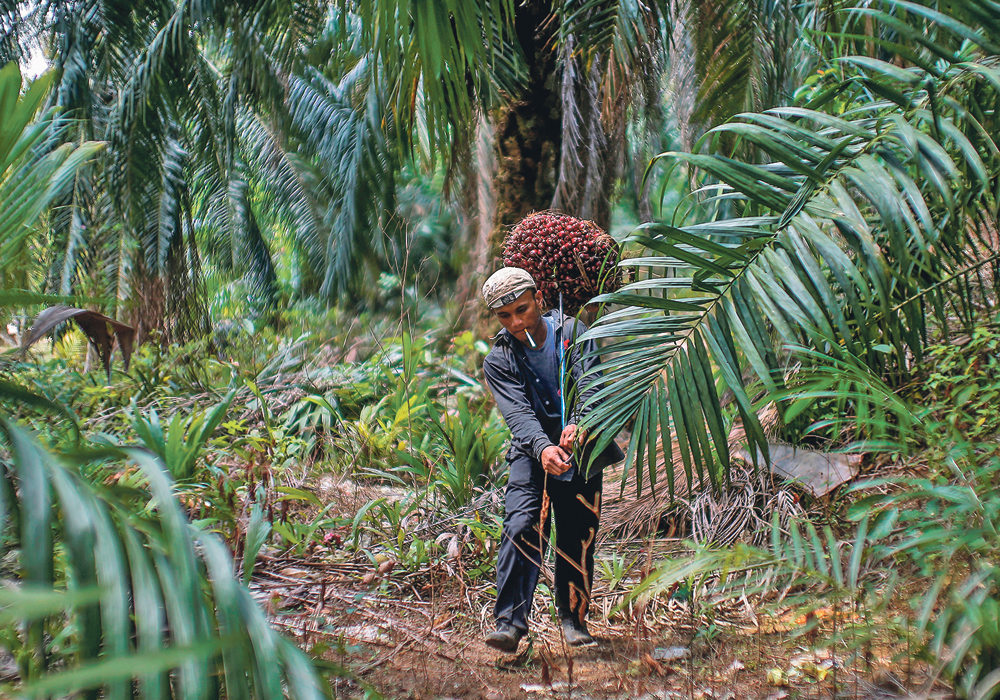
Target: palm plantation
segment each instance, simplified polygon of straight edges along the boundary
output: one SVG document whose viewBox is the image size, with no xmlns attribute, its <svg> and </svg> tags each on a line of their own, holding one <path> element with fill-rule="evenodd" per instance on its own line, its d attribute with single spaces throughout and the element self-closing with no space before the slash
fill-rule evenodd
<svg viewBox="0 0 1000 700">
<path fill-rule="evenodd" d="M 0 3 L 0 301 L 7 325 L 0 386 L 1 693 L 19 696 L 280 697 L 524 696 L 521 685 L 559 680 L 599 698 L 612 678 L 634 696 L 661 691 L 691 697 L 734 658 L 744 670 L 723 680 L 739 697 L 762 697 L 807 678 L 828 698 L 882 666 L 906 687 L 986 699 L 1000 691 L 996 553 L 997 324 L 1000 167 L 1000 6 L 991 0 L 859 3 L 673 2 L 174 1 Z M 487 656 L 479 640 L 499 535 L 508 433 L 481 376 L 487 345 L 477 288 L 499 262 L 504 233 L 528 213 L 551 209 L 594 221 L 619 241 L 627 285 L 594 298 L 594 323 L 580 342 L 599 339 L 606 374 L 584 424 L 601 448 L 617 437 L 627 458 L 605 481 L 605 512 L 645 512 L 641 527 L 602 531 L 597 553 L 606 647 L 575 657 L 542 631 L 514 666 Z M 38 312 L 57 303 L 97 311 L 135 328 L 137 348 L 127 371 L 117 356 L 109 378 L 88 363 L 86 323 L 68 322 L 26 350 L 17 347 Z M 768 477 L 774 445 L 859 455 L 860 475 L 824 498 Z M 733 546 L 697 539 L 698 504 L 709 498 L 754 514 Z M 734 630 L 752 608 L 759 652 L 805 629 L 813 672 L 775 651 L 754 665 Z M 669 650 L 683 646 L 690 682 L 681 686 Z M 771 510 L 775 492 L 794 494 L 794 515 Z M 22 74 L 40 52 L 51 68 L 39 77 Z M 760 626 L 764 617 L 792 621 L 777 631 Z"/>
</svg>

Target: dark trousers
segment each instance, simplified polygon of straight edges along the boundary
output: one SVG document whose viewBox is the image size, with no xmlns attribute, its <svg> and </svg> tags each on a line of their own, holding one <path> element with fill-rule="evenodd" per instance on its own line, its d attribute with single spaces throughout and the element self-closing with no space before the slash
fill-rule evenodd
<svg viewBox="0 0 1000 700">
<path fill-rule="evenodd" d="M 549 534 L 549 519 L 540 522 L 543 508 L 543 491 L 547 490 L 551 512 L 544 515 L 555 518 L 555 589 L 557 610 L 561 619 L 575 617 L 582 621 L 587 614 L 593 577 L 595 541 L 599 523 L 602 476 L 599 472 L 587 481 L 577 472 L 569 482 L 546 478 L 540 464 L 528 456 L 520 455 L 509 463 L 509 479 L 505 497 L 506 510 L 497 562 L 497 600 L 494 614 L 498 624 L 506 623 L 523 630 L 528 629 L 528 618 Z"/>
</svg>

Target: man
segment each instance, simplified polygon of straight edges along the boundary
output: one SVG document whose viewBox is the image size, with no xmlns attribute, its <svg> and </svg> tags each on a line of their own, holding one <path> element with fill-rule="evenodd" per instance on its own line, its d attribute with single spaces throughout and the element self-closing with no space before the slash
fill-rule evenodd
<svg viewBox="0 0 1000 700">
<path fill-rule="evenodd" d="M 528 629 L 528 617 L 545 549 L 549 503 L 555 519 L 556 539 L 555 591 L 557 607 L 566 641 L 574 647 L 594 643 L 586 625 L 594 566 L 593 555 L 599 520 L 603 468 L 625 457 L 613 442 L 594 458 L 586 478 L 587 459 L 573 459 L 574 447 L 583 447 L 586 436 L 576 429 L 587 399 L 600 388 L 595 376 L 581 376 L 598 363 L 593 341 L 576 348 L 572 342 L 587 329 L 583 324 L 556 311 L 541 312 L 542 298 L 531 275 L 522 269 L 507 267 L 493 274 L 483 286 L 483 297 L 503 327 L 483 364 L 487 382 L 513 437 L 508 455 L 509 476 L 505 499 L 505 515 L 497 565 L 496 630 L 485 639 L 491 647 L 513 653 Z M 567 352 L 565 371 L 570 376 L 566 420 L 563 426 L 558 344 Z"/>
</svg>

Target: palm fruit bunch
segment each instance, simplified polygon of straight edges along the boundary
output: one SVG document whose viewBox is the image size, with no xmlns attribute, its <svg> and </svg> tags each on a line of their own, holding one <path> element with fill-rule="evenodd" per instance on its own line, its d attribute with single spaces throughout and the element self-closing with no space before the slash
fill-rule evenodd
<svg viewBox="0 0 1000 700">
<path fill-rule="evenodd" d="M 504 241 L 503 260 L 505 265 L 524 269 L 531 274 L 543 295 L 546 306 L 553 307 L 558 304 L 559 292 L 563 293 L 563 311 L 572 316 L 595 295 L 617 290 L 622 285 L 622 274 L 617 265 L 620 257 L 619 248 L 614 239 L 593 222 L 578 219 L 571 216 L 543 212 L 532 214 L 522 220 L 509 231 Z"/>
</svg>

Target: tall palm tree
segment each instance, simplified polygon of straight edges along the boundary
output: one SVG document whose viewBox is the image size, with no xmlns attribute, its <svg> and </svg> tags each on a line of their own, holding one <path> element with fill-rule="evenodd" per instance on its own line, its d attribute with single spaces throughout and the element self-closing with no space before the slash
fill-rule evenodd
<svg viewBox="0 0 1000 700">
<path fill-rule="evenodd" d="M 678 0 L 672 5 L 674 22 L 671 31 L 670 92 L 674 116 L 682 147 L 690 151 L 696 138 L 709 129 L 743 111 L 760 111 L 790 103 L 793 91 L 815 67 L 820 48 L 816 43 L 830 20 L 831 3 L 790 3 L 783 0 L 739 0 L 721 3 L 703 0 Z M 722 141 L 716 148 L 730 151 L 733 144 Z"/>
<path fill-rule="evenodd" d="M 181 340 L 204 331 L 206 320 L 201 274 L 203 248 L 209 248 L 216 264 L 246 278 L 254 293 L 265 298 L 273 293 L 274 269 L 249 193 L 253 179 L 287 192 L 299 186 L 282 147 L 285 96 L 289 74 L 314 32 L 321 8 L 314 2 L 175 2 L 164 0 L 125 3 L 112 0 L 47 0 L 34 7 L 33 22 L 52 44 L 59 82 L 55 98 L 69 127 L 83 137 L 98 133 L 110 143 L 105 159 L 80 178 L 55 220 L 61 258 L 49 284 L 68 291 L 94 278 L 119 300 L 119 314 L 131 318 L 142 338 L 159 332 L 164 340 Z M 302 197 L 276 199 L 303 230 L 316 225 L 307 201 Z"/>
<path fill-rule="evenodd" d="M 166 340 L 190 337 L 205 329 L 201 270 L 205 265 L 242 279 L 245 297 L 266 301 L 274 295 L 275 272 L 265 220 L 287 223 L 304 251 L 321 295 L 329 300 L 372 268 L 357 264 L 360 258 L 386 256 L 394 238 L 385 231 L 399 224 L 395 203 L 397 175 L 410 164 L 445 167 L 450 184 L 461 184 L 470 208 L 496 209 L 496 217 L 480 216 L 491 241 L 480 249 L 493 260 L 504 228 L 533 209 L 555 207 L 608 225 L 613 191 L 626 159 L 628 117 L 659 111 L 668 43 L 662 32 L 670 9 L 665 3 L 612 1 L 526 3 L 340 2 L 328 13 L 325 33 L 315 42 L 323 7 L 317 0 L 175 3 L 171 1 L 47 0 L 34 6 L 28 25 L 49 36 L 60 77 L 56 100 L 78 138 L 105 137 L 110 145 L 105 160 L 81 174 L 53 220 L 58 259 L 51 270 L 48 288 L 111 293 L 143 337 L 155 330 Z M 485 132 L 492 148 L 474 148 L 475 137 Z M 476 168 L 475 151 L 495 153 Z M 772 49 L 757 54 L 784 57 L 788 53 Z M 702 68 L 711 81 L 715 63 Z M 767 34 L 752 45 L 768 47 Z"/>
<path fill-rule="evenodd" d="M 713 16 L 713 3 L 609 0 L 447 3 L 422 0 L 339 0 L 332 24 L 336 30 L 328 64 L 319 66 L 334 85 L 343 80 L 358 85 L 358 70 L 370 76 L 379 100 L 354 100 L 355 123 L 383 127 L 383 136 L 369 161 L 386 171 L 412 159 L 419 163 L 442 163 L 461 187 L 463 207 L 478 214 L 483 240 L 480 265 L 495 266 L 504 229 L 532 211 L 554 208 L 609 226 L 612 201 L 634 141 L 627 138 L 628 124 L 660 125 L 665 89 L 678 86 L 665 79 L 669 66 L 674 75 L 695 54 L 686 78 L 702 94 L 694 110 L 676 110 L 679 95 L 668 92 L 669 106 L 682 122 L 710 126 L 748 104 L 770 106 L 787 102 L 794 74 L 808 64 L 796 58 L 808 48 L 798 37 L 803 26 L 822 26 L 821 14 L 789 2 L 724 2 L 727 12 Z M 313 151 L 319 163 L 344 163 L 346 148 Z M 333 93 L 327 89 L 312 94 L 304 101 L 312 108 Z M 380 208 L 391 210 L 391 186 Z M 731 62 L 742 68 L 726 71 Z M 351 208 L 362 211 L 364 200 Z"/>
<path fill-rule="evenodd" d="M 386 143 L 404 157 L 426 162 L 444 162 L 450 171 L 471 180 L 477 176 L 474 154 L 480 115 L 486 115 L 495 158 L 495 175 L 489 177 L 496 194 L 496 227 L 492 230 L 494 254 L 502 228 L 532 211 L 552 207 L 609 224 L 611 193 L 624 161 L 625 128 L 628 109 L 658 100 L 658 71 L 663 57 L 660 27 L 665 13 L 659 3 L 607 2 L 547 2 L 443 3 L 403 0 L 348 2 L 339 2 L 345 46 L 362 55 L 384 95 L 393 130 Z"/>
</svg>

